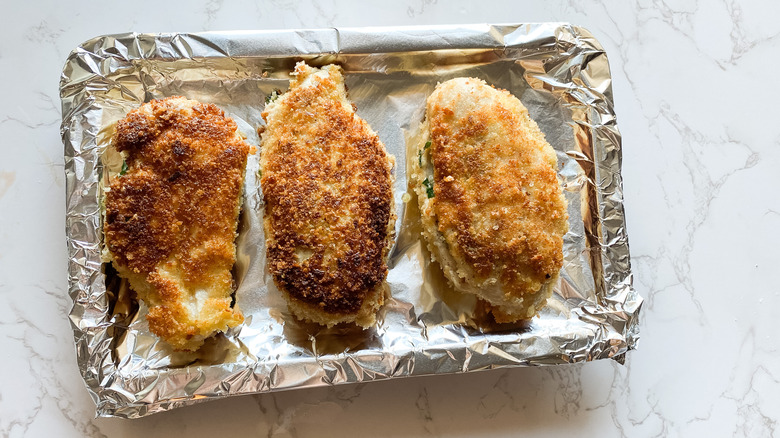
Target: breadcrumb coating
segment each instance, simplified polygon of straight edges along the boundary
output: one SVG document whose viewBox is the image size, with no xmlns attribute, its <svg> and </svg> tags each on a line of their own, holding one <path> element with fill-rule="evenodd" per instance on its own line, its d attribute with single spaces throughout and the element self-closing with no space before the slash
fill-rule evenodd
<svg viewBox="0 0 780 438">
<path fill-rule="evenodd" d="M 475 78 L 457 78 L 438 85 L 427 101 L 427 112 L 421 141 L 418 145 L 419 165 L 412 171 L 423 217 L 424 235 L 434 257 L 441 262 L 445 274 L 456 289 L 476 294 L 492 306 L 498 323 L 533 317 L 544 304 L 551 293 L 563 261 L 563 236 L 568 230 L 566 205 L 556 173 L 557 163 L 555 153 L 520 101 L 505 90 L 498 90 Z"/>
<path fill-rule="evenodd" d="M 262 115 L 268 124 L 262 135 L 261 148 L 262 187 L 265 204 L 265 225 L 268 266 L 276 284 L 287 300 L 291 311 L 299 318 L 330 326 L 341 322 L 353 322 L 365 328 L 375 324 L 375 313 L 384 301 L 383 284 L 387 274 L 386 257 L 392 241 L 395 217 L 392 188 L 393 158 L 386 153 L 384 145 L 365 121 L 358 117 L 347 96 L 340 67 L 331 64 L 318 70 L 301 62 L 296 66 L 289 90 L 267 106 Z"/>
<path fill-rule="evenodd" d="M 117 123 L 113 144 L 126 158 L 127 172 L 113 180 L 105 198 L 106 211 L 104 233 L 107 250 L 119 275 L 129 280 L 131 287 L 149 307 L 147 318 L 151 331 L 177 350 L 195 350 L 213 333 L 226 330 L 243 322 L 243 316 L 237 307 L 231 306 L 233 287 L 231 270 L 235 261 L 235 241 L 245 168 L 250 148 L 238 134 L 236 124 L 214 105 L 200 103 L 180 96 L 152 101 L 131 112 Z"/>
</svg>

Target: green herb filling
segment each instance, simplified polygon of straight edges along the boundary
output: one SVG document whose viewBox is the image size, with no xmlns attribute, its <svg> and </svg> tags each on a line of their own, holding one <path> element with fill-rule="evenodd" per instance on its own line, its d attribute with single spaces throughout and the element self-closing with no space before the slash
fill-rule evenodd
<svg viewBox="0 0 780 438">
<path fill-rule="evenodd" d="M 266 96 L 265 101 L 266 105 L 274 101 L 282 94 L 281 90 L 277 89 L 274 89 L 270 94 Z"/>
<path fill-rule="evenodd" d="M 434 198 L 435 194 L 433 188 L 433 181 L 428 178 L 425 178 L 422 182 L 426 189 L 427 196 L 430 200 L 430 198 Z"/>
</svg>

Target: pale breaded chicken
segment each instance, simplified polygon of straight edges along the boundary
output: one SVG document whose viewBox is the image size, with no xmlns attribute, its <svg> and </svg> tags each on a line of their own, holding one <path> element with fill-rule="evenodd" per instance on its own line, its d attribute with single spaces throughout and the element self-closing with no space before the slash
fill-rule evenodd
<svg viewBox="0 0 780 438">
<path fill-rule="evenodd" d="M 149 307 L 147 318 L 151 331 L 177 350 L 195 350 L 212 334 L 240 324 L 244 318 L 237 307 L 231 306 L 233 287 L 231 270 L 235 261 L 235 242 L 245 168 L 250 147 L 239 136 L 235 122 L 214 105 L 199 103 L 179 96 L 148 102 L 118 121 L 113 143 L 126 157 L 127 169 L 125 174 L 114 179 L 105 197 L 106 211 L 104 233 L 108 254 L 120 276 L 129 280 L 131 287 Z"/>
<path fill-rule="evenodd" d="M 301 62 L 296 65 L 289 91 L 268 104 L 262 114 L 267 124 L 261 139 L 261 182 L 265 205 L 264 222 L 269 270 L 292 311 L 298 318 L 329 326 L 341 323 L 354 323 L 365 328 L 372 326 L 385 297 L 386 259 L 392 240 L 395 219 L 392 188 L 393 158 L 387 154 L 383 144 L 366 122 L 357 116 L 347 96 L 340 67 L 331 64 L 318 70 Z"/>
<path fill-rule="evenodd" d="M 423 233 L 433 257 L 441 264 L 444 274 L 457 290 L 474 294 L 488 303 L 497 322 L 509 322 L 533 317 L 544 305 L 551 294 L 562 265 L 563 236 L 568 230 L 566 205 L 556 173 L 557 163 L 555 152 L 519 100 L 506 91 L 493 88 L 480 79 L 457 78 L 438 85 L 427 101 L 426 116 L 414 163 L 410 171 L 422 214 Z"/>
</svg>

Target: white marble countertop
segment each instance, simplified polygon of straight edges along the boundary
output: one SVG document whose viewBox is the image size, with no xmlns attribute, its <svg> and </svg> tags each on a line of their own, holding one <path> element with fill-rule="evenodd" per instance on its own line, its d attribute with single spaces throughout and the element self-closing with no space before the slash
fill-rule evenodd
<svg viewBox="0 0 780 438">
<path fill-rule="evenodd" d="M 601 1 L 497 2 L 406 0 L 397 2 L 315 1 L 225 2 L 221 0 L 129 3 L 46 0 L 8 5 L 0 31 L 1 102 L 0 107 L 0 326 L 0 435 L 14 437 L 257 436 L 607 436 L 774 436 L 780 416 L 780 341 L 772 322 L 780 304 L 774 271 L 780 263 L 775 226 L 780 228 L 780 197 L 770 194 L 780 183 L 780 172 L 771 168 L 780 162 L 780 124 L 770 105 L 779 96 L 772 81 L 780 52 L 780 3 L 767 1 Z M 72 335 L 67 316 L 70 304 L 66 291 L 63 149 L 59 134 L 58 76 L 69 51 L 87 38 L 106 33 L 439 24 L 566 21 L 586 27 L 600 40 L 610 57 L 618 123 L 623 136 L 625 202 L 636 287 L 646 300 L 641 317 L 642 340 L 623 367 L 610 360 L 571 366 L 490 371 L 466 375 L 417 378 L 240 397 L 198 405 L 137 420 L 94 419 L 94 406 L 77 371 Z"/>
</svg>

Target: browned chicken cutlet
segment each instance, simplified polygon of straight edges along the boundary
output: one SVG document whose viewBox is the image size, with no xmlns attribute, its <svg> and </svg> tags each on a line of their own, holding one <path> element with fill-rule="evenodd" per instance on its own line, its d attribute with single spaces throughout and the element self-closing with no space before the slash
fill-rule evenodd
<svg viewBox="0 0 780 438">
<path fill-rule="evenodd" d="M 427 101 L 427 111 L 416 153 L 419 160 L 410 170 L 422 214 L 423 234 L 433 256 L 440 264 L 446 277 L 457 290 L 474 294 L 487 303 L 497 322 L 509 322 L 532 317 L 544 306 L 556 283 L 563 261 L 563 237 L 568 229 L 567 207 L 556 172 L 557 162 L 555 152 L 520 101 L 506 90 L 498 90 L 476 78 L 456 78 L 438 85 Z"/>
<path fill-rule="evenodd" d="M 245 168 L 250 147 L 239 136 L 235 122 L 214 105 L 201 103 L 181 97 L 171 97 L 146 103 L 118 122 L 113 142 L 116 148 L 126 156 L 127 173 L 115 178 L 106 194 L 105 203 L 106 210 L 104 232 L 108 254 L 120 276 L 129 280 L 131 287 L 149 307 L 147 319 L 151 331 L 177 350 L 196 350 L 208 336 L 242 323 L 243 317 L 237 306 L 231 306 L 233 289 L 231 270 L 235 260 L 235 241 Z"/>
<path fill-rule="evenodd" d="M 382 143 L 366 122 L 356 115 L 352 105 L 348 100 L 340 67 L 331 64 L 319 70 L 300 62 L 296 67 L 289 91 L 268 104 L 262 115 L 268 124 L 262 135 L 261 149 L 262 188 L 265 202 L 265 228 L 267 244 L 268 266 L 276 284 L 286 299 L 293 314 L 302 319 L 329 326 L 340 323 L 354 323 L 365 328 L 375 324 L 377 311 L 384 301 L 384 281 L 387 274 L 386 257 L 392 241 L 395 220 L 392 187 L 393 157 L 388 156 Z"/>
</svg>

